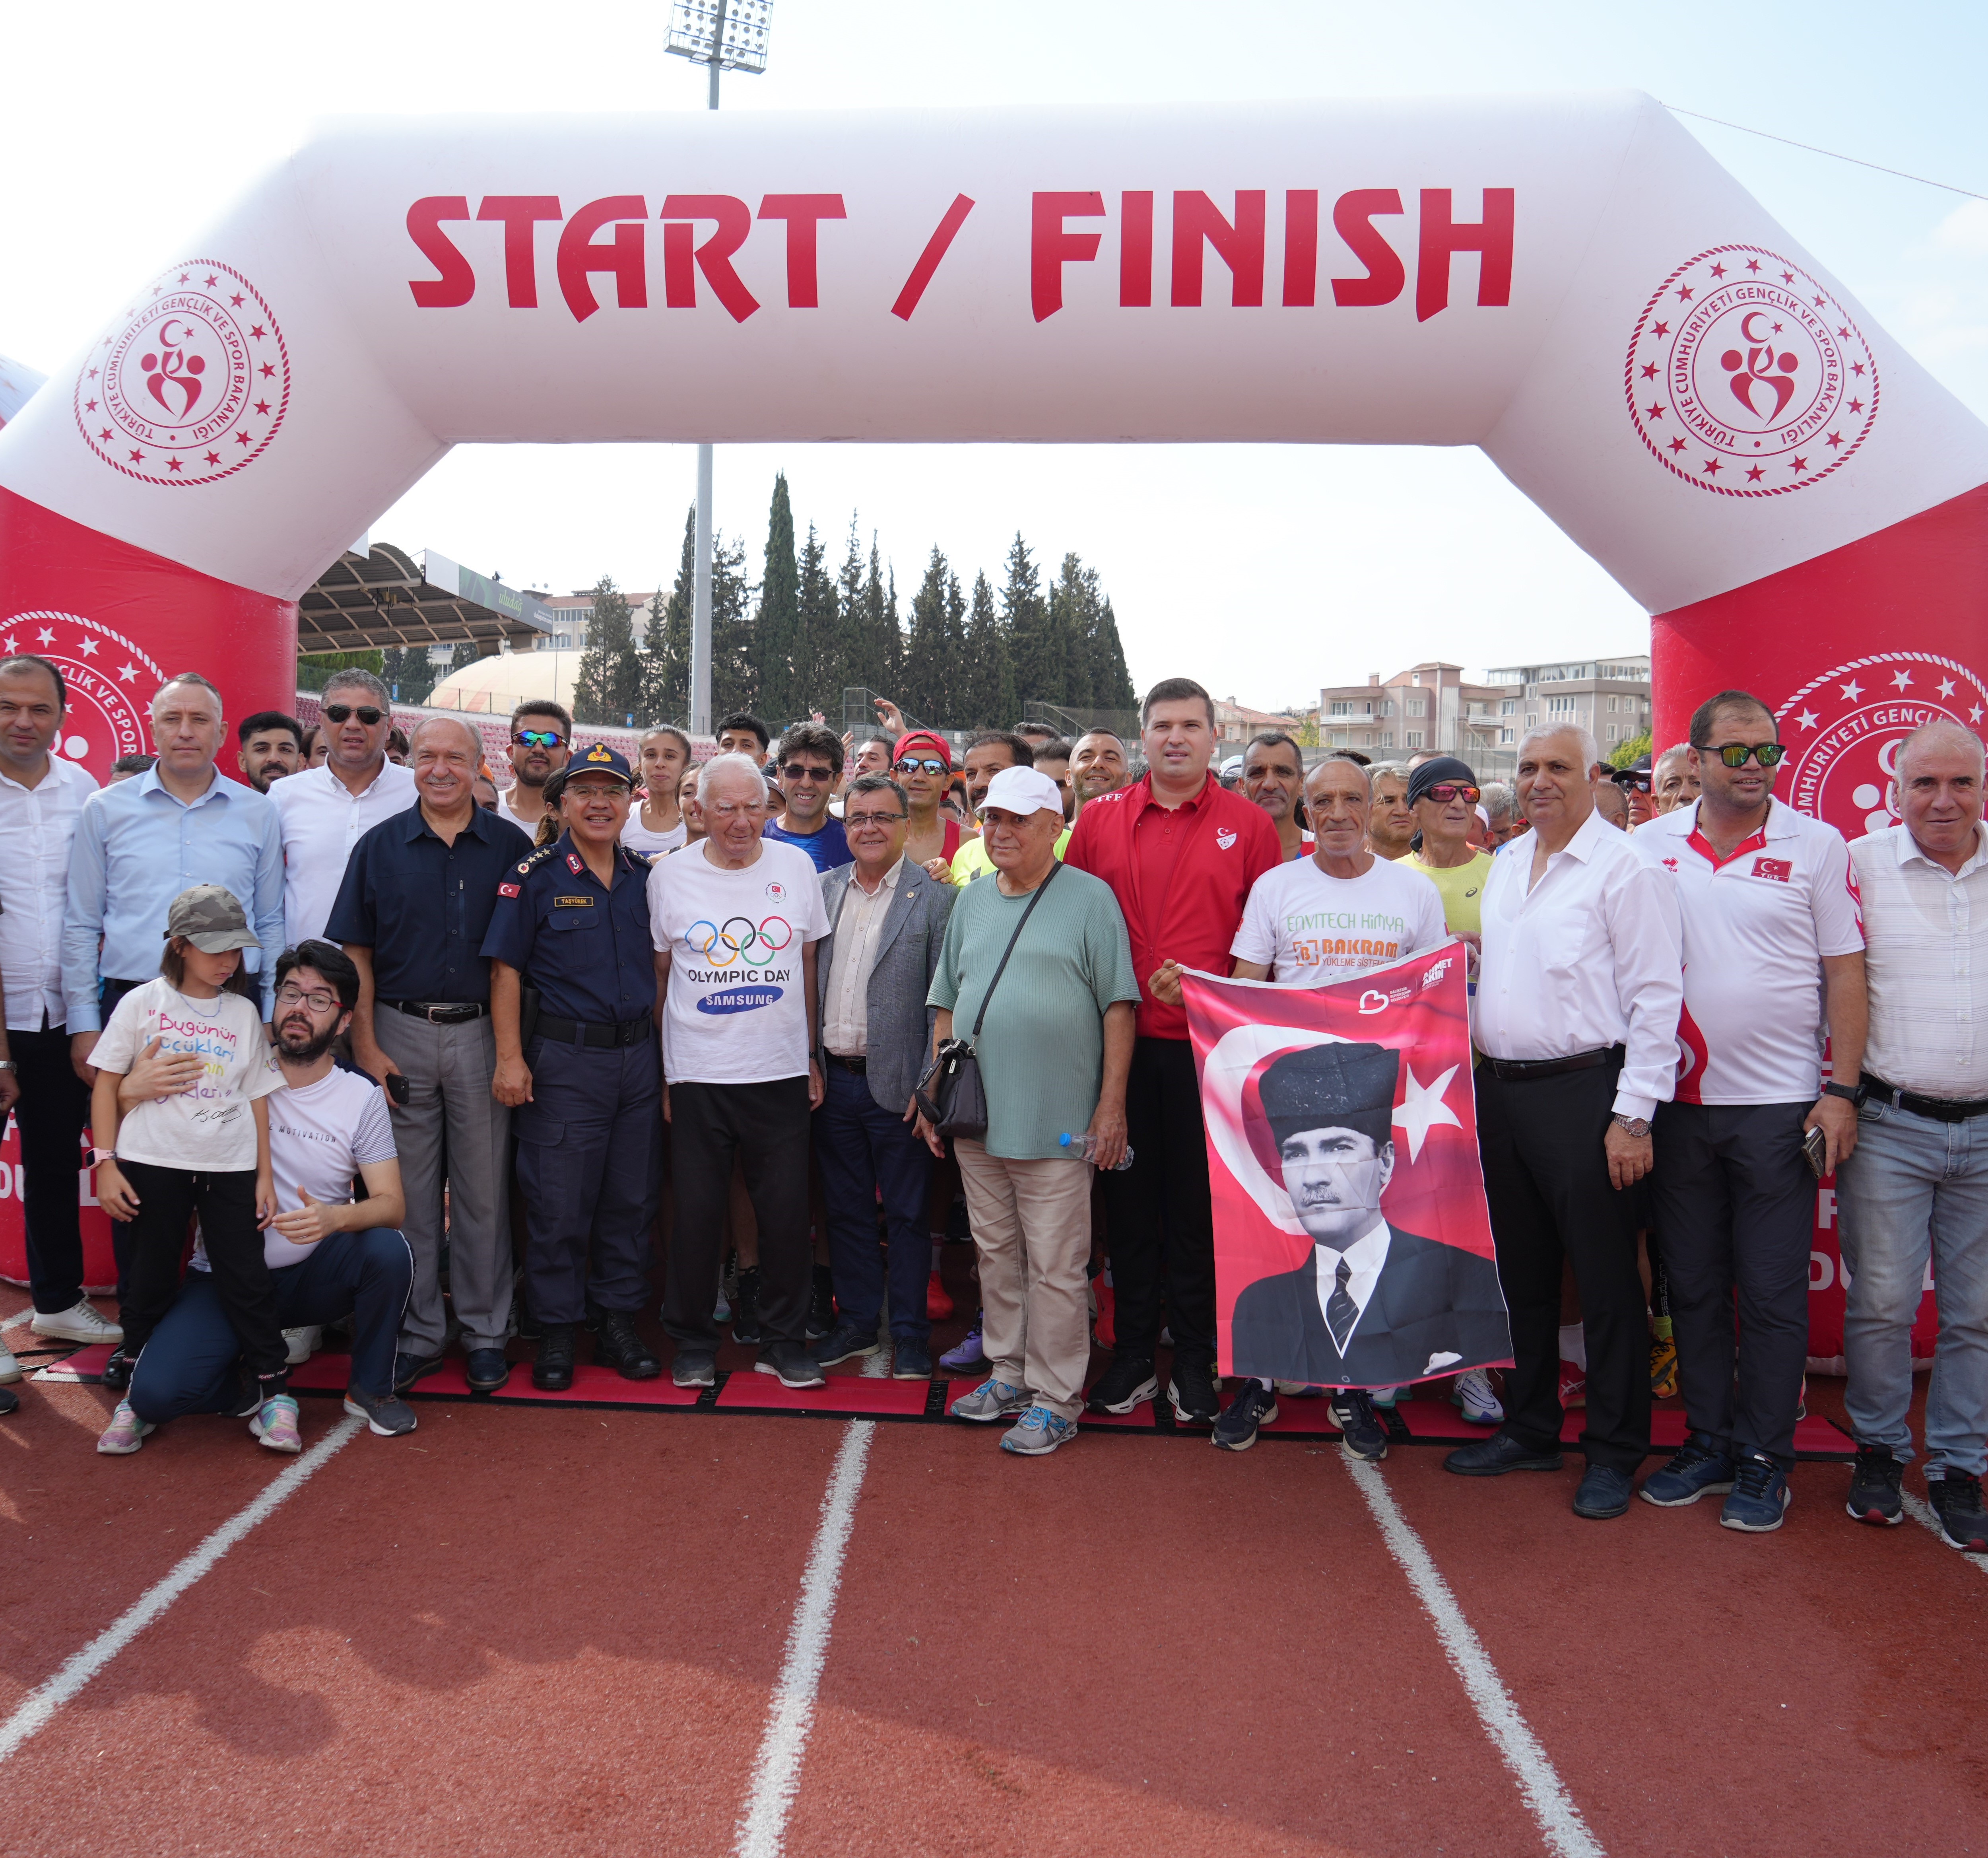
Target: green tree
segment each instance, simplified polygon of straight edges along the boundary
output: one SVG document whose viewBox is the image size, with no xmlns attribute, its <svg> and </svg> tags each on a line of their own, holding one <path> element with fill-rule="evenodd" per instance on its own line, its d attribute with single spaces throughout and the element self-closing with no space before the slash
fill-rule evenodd
<svg viewBox="0 0 1988 1858">
<path fill-rule="evenodd" d="M 834 660 L 834 700 L 838 709 L 843 686 L 871 685 L 869 655 L 866 649 L 864 630 L 864 563 L 857 513 L 852 512 L 846 552 L 836 580 L 838 621 L 837 634 L 837 648 Z"/>
<path fill-rule="evenodd" d="M 1126 662 L 1111 601 L 1107 596 L 1102 603 L 1093 651 L 1092 670 L 1093 706 L 1098 708 L 1128 709 L 1137 707 L 1138 698 Z"/>
<path fill-rule="evenodd" d="M 712 699 L 714 721 L 731 710 L 757 709 L 760 696 L 752 664 L 752 625 L 750 616 L 751 586 L 746 573 L 746 550 L 742 540 L 714 537 L 712 555 Z"/>
<path fill-rule="evenodd" d="M 643 665 L 634 643 L 631 611 L 627 601 L 610 577 L 604 576 L 593 588 L 587 645 L 583 652 L 574 692 L 575 722 L 618 726 L 637 712 L 642 702 Z"/>
<path fill-rule="evenodd" d="M 688 675 L 694 597 L 695 509 L 694 504 L 687 513 L 678 573 L 666 602 L 658 592 L 661 611 L 647 627 L 643 648 L 641 715 L 647 722 L 681 721 L 688 716 Z"/>
<path fill-rule="evenodd" d="M 1606 759 L 1608 765 L 1618 769 L 1630 768 L 1638 760 L 1652 752 L 1652 736 L 1647 729 L 1637 736 L 1618 744 L 1608 751 Z"/>
<path fill-rule="evenodd" d="M 946 584 L 945 631 L 940 655 L 942 700 L 936 712 L 948 726 L 965 726 L 962 683 L 967 658 L 966 601 L 957 574 L 948 570 Z"/>
<path fill-rule="evenodd" d="M 788 485 L 783 474 L 776 473 L 773 488 L 759 610 L 750 643 L 761 709 L 768 720 L 779 726 L 803 714 L 806 706 L 795 675 L 800 668 L 796 651 L 800 628 L 794 529 Z"/>
<path fill-rule="evenodd" d="M 397 702 L 412 706 L 424 705 L 446 669 L 429 662 L 426 645 L 415 645 L 405 648 L 389 648 L 381 651 L 380 675 L 388 685 Z"/>
<path fill-rule="evenodd" d="M 1046 604 L 1041 594 L 1039 575 L 1028 548 L 1018 531 L 1007 556 L 1006 581 L 1001 596 L 1001 614 L 1014 692 L 1019 701 L 1060 701 L 1060 658 L 1051 638 Z M 1010 726 L 1015 717 L 1007 715 L 999 726 Z"/>
<path fill-rule="evenodd" d="M 841 699 L 840 651 L 836 585 L 825 567 L 825 548 L 811 523 L 799 560 L 796 632 L 793 660 L 797 716 L 817 708 L 832 719 L 840 716 Z"/>
<path fill-rule="evenodd" d="M 951 716 L 945 683 L 948 581 L 952 578 L 943 553 L 935 545 L 921 582 L 911 601 L 910 627 L 904 651 L 904 669 L 896 698 L 905 710 L 921 718 L 945 723 Z"/>
</svg>

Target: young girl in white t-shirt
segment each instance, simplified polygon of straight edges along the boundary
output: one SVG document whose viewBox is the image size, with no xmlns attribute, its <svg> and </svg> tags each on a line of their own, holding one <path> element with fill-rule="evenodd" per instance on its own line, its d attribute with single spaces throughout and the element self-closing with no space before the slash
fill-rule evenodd
<svg viewBox="0 0 1988 1858">
<path fill-rule="evenodd" d="M 201 885 L 181 894 L 171 906 L 161 977 L 132 990 L 118 1002 L 90 1057 L 97 1074 L 91 1101 L 97 1198 L 110 1217 L 125 1226 L 130 1245 L 120 1354 L 134 1361 L 178 1295 L 189 1221 L 198 1214 L 214 1280 L 259 1394 L 252 1429 L 265 1446 L 292 1453 L 299 1449 L 296 1402 L 286 1394 L 286 1352 L 261 1230 L 276 1213 L 265 1097 L 283 1082 L 252 995 L 254 980 L 241 973 L 242 949 L 259 946 L 239 902 L 221 886 Z M 205 1058 L 205 1075 L 191 1090 L 141 1103 L 120 1116 L 117 1088 L 139 1054 L 150 1050 L 167 1056 L 192 1052 Z"/>
</svg>

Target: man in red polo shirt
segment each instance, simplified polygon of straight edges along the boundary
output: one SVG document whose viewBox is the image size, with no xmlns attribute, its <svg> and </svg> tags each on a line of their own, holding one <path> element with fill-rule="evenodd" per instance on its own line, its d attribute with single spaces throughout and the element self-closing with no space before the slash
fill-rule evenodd
<svg viewBox="0 0 1988 1858">
<path fill-rule="evenodd" d="M 1213 1378 L 1215 1334 L 1212 1217 L 1200 1095 L 1177 978 L 1168 975 L 1156 995 L 1155 976 L 1172 963 L 1224 974 L 1249 891 L 1258 877 L 1282 863 L 1282 845 L 1270 817 L 1241 794 L 1226 792 L 1208 771 L 1215 745 L 1212 698 L 1199 684 L 1185 678 L 1162 680 L 1148 693 L 1142 708 L 1141 743 L 1149 772 L 1134 784 L 1088 800 L 1080 813 L 1064 860 L 1109 884 L 1126 919 L 1141 993 L 1127 1103 L 1128 1135 L 1135 1158 L 1128 1171 L 1106 1176 L 1117 1324 L 1114 1361 L 1089 1395 L 1094 1409 L 1123 1413 L 1158 1393 L 1155 1367 L 1163 1279 L 1175 1357 L 1168 1398 L 1181 1420 L 1211 1424 L 1219 1414 Z"/>
</svg>

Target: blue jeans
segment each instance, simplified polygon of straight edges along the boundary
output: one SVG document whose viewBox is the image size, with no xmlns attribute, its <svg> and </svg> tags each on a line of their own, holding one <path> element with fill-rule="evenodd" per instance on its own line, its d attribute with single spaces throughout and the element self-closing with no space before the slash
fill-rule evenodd
<svg viewBox="0 0 1988 1858">
<path fill-rule="evenodd" d="M 1942 1465 L 1980 1477 L 1988 1469 L 1988 1116 L 1949 1124 L 1888 1105 L 1870 1103 L 1860 1111 L 1858 1146 L 1837 1173 L 1839 1239 L 1848 1284 L 1844 1331 L 1847 1411 L 1858 1442 L 1885 1447 L 1902 1460 L 1912 1459 L 1910 1335 L 1930 1260 L 1936 1282 L 1939 1330 L 1925 1414 L 1929 1470 Z"/>
<path fill-rule="evenodd" d="M 824 1100 L 813 1117 L 813 1151 L 821 1171 L 836 1298 L 840 1315 L 867 1335 L 876 1334 L 883 1315 L 886 1272 L 877 1247 L 876 1214 L 880 1190 L 888 1237 L 890 1325 L 894 1337 L 924 1343 L 930 1334 L 925 1303 L 931 1256 L 928 1220 L 931 1156 L 910 1122 L 874 1100 L 867 1077 L 848 1071 L 830 1059 L 826 1067 Z"/>
<path fill-rule="evenodd" d="M 306 1260 L 270 1271 L 281 1328 L 302 1328 L 352 1318 L 355 1332 L 349 1384 L 377 1396 L 391 1392 L 397 1339 L 413 1275 L 412 1254 L 399 1230 L 376 1228 L 332 1234 L 318 1242 Z M 157 1424 L 190 1413 L 238 1413 L 242 1410 L 242 1350 L 211 1272 L 189 1269 L 178 1297 L 152 1332 L 134 1369 L 128 1398 L 140 1419 Z"/>
</svg>

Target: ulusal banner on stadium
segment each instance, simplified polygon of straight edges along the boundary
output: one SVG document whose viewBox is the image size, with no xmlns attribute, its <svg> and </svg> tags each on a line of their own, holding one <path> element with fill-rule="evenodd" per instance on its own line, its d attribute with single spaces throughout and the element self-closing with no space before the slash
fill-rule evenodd
<svg viewBox="0 0 1988 1858">
<path fill-rule="evenodd" d="M 1339 983 L 1306 989 L 1188 973 L 1183 986 L 1204 1110 L 1215 1222 L 1219 1371 L 1324 1386 L 1391 1386 L 1512 1360 L 1509 1320 L 1498 1280 L 1477 1143 L 1463 944 L 1455 941 Z"/>
</svg>

